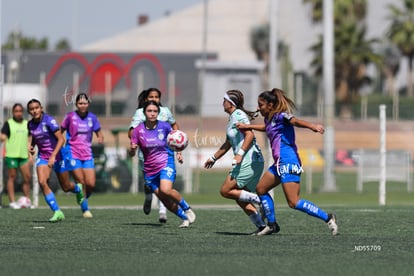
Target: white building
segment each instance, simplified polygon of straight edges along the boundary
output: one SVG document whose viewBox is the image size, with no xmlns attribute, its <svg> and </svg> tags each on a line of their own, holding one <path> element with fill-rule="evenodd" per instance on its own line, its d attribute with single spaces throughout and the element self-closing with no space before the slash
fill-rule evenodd
<svg viewBox="0 0 414 276">
<path fill-rule="evenodd" d="M 203 48 L 203 26 L 204 4 L 201 0 L 200 3 L 180 11 L 171 14 L 155 21 L 151 21 L 119 34 L 83 46 L 78 50 L 96 52 L 108 51 L 117 52 L 153 52 L 184 53 L 201 52 Z M 221 61 L 255 61 L 256 57 L 250 46 L 250 32 L 253 27 L 268 21 L 269 15 L 269 0 L 207 0 L 207 51 L 217 53 Z M 304 5 L 302 0 L 278 0 L 277 24 L 278 28 L 278 37 L 291 47 L 291 55 L 294 71 L 309 71 L 309 64 L 312 57 L 309 47 L 317 41 L 317 36 L 322 33 L 321 25 L 313 25 L 310 18 L 311 5 Z M 390 3 L 399 4 L 399 0 L 368 0 L 367 17 L 368 37 L 382 37 L 388 24 L 386 20 L 387 12 L 387 7 Z"/>
</svg>

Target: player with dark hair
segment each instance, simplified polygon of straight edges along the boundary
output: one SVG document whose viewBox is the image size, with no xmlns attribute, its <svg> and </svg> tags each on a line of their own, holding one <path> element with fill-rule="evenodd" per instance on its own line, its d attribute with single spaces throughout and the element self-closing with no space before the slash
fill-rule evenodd
<svg viewBox="0 0 414 276">
<path fill-rule="evenodd" d="M 257 235 L 268 235 L 274 233 L 279 232 L 280 228 L 276 220 L 273 198 L 267 193 L 272 189 L 281 183 L 289 207 L 301 211 L 318 218 L 327 223 L 328 227 L 333 235 L 337 235 L 338 229 L 335 215 L 328 213 L 321 209 L 315 204 L 305 199 L 300 199 L 300 176 L 303 171 L 296 144 L 294 127 L 307 128 L 315 132 L 324 134 L 324 127 L 319 124 L 315 124 L 296 118 L 293 114 L 295 107 L 294 102 L 285 95 L 284 91 L 274 88 L 273 90 L 262 92 L 258 97 L 258 108 L 261 114 L 264 118 L 264 125 L 258 125 L 238 124 L 239 129 L 252 129 L 261 131 L 265 131 L 270 142 L 274 162 L 264 174 L 257 185 L 256 191 L 260 198 L 267 220 L 267 226 Z"/>
<path fill-rule="evenodd" d="M 262 174 L 264 167 L 264 160 L 260 149 L 256 142 L 255 136 L 252 130 L 240 130 L 236 128 L 236 123 L 250 124 L 250 120 L 255 118 L 256 112 L 249 111 L 244 108 L 244 97 L 242 92 L 238 90 L 229 90 L 224 94 L 223 105 L 224 111 L 229 114 L 229 118 L 226 131 L 226 140 L 214 154 L 205 162 L 204 166 L 208 169 L 212 167 L 218 159 L 224 155 L 231 149 L 234 155 L 233 163 L 233 167 L 227 176 L 222 185 L 220 192 L 223 197 L 235 200 L 258 229 L 252 234 L 256 234 L 264 229 L 266 225 L 263 220 L 260 213 L 252 203 L 259 204 L 261 199 L 255 194 L 256 186 Z"/>
<path fill-rule="evenodd" d="M 22 191 L 25 197 L 30 198 L 31 182 L 30 162 L 31 157 L 28 151 L 28 135 L 27 120 L 25 120 L 23 115 L 24 111 L 23 104 L 17 103 L 12 106 L 12 118 L 11 118 L 5 122 L 1 130 L 0 140 L 5 143 L 6 150 L 5 159 L 5 163 L 8 169 L 7 190 L 9 201 L 9 207 L 13 209 L 20 209 L 21 206 L 15 201 L 15 182 L 17 175 L 17 170 L 19 169 L 23 178 Z"/>
<path fill-rule="evenodd" d="M 100 123 L 96 115 L 88 111 L 88 108 L 91 101 L 86 93 L 79 93 L 75 100 L 76 110 L 66 114 L 61 124 L 61 132 L 63 133 L 67 130 L 67 139 L 65 149 L 67 164 L 68 168 L 72 173 L 76 181 L 84 185 L 85 197 L 80 205 L 84 218 L 92 218 L 93 216 L 89 209 L 88 200 L 94 190 L 96 181 L 95 166 L 92 151 L 92 144 L 93 134 L 96 134 L 98 143 L 103 144 L 104 138 Z"/>
<path fill-rule="evenodd" d="M 133 129 L 146 120 L 145 115 L 143 111 L 143 107 L 145 102 L 152 100 L 158 103 L 160 107 L 160 111 L 158 116 L 158 120 L 168 122 L 173 127 L 171 128 L 175 130 L 179 129 L 178 125 L 173 115 L 168 107 L 162 106 L 161 101 L 161 91 L 156 88 L 148 88 L 140 93 L 138 97 L 138 107 L 132 119 L 127 137 L 131 138 L 131 134 Z M 148 215 L 151 211 L 152 199 L 152 194 L 147 188 L 144 184 L 145 199 L 144 203 L 143 208 L 144 213 Z M 160 200 L 159 203 L 159 223 L 167 223 L 167 209 Z M 184 162 L 181 152 L 177 152 L 177 158 L 180 163 Z M 140 161 L 140 166 L 142 171 L 142 155 L 139 151 L 138 157 Z M 169 153 L 174 154 L 173 151 Z"/>
<path fill-rule="evenodd" d="M 175 180 L 176 174 L 174 159 L 174 155 L 171 154 L 167 144 L 167 137 L 172 129 L 170 124 L 166 122 L 157 119 L 160 111 L 158 103 L 154 101 L 148 101 L 144 103 L 143 110 L 146 117 L 146 120 L 133 129 L 131 136 L 131 143 L 129 152 L 130 156 L 134 156 L 138 148 L 142 151 L 143 157 L 143 166 L 145 185 L 150 189 L 151 193 L 155 193 L 168 209 L 182 219 L 183 223 L 178 227 L 185 228 L 195 221 L 196 217 L 189 205 L 184 199 L 178 191 L 173 188 L 173 184 Z"/>
<path fill-rule="evenodd" d="M 66 219 L 63 213 L 60 209 L 54 194 L 50 188 L 48 182 L 52 169 L 55 171 L 62 189 L 65 193 L 70 191 L 77 194 L 77 198 L 79 205 L 83 198 L 83 193 L 81 188 L 70 181 L 69 172 L 65 165 L 65 161 L 61 149 L 64 143 L 64 139 L 60 130 L 59 126 L 54 118 L 43 112 L 43 108 L 39 100 L 35 99 L 31 99 L 27 104 L 27 109 L 32 118 L 28 123 L 30 152 L 34 153 L 34 144 L 38 149 L 38 156 L 36 161 L 38 181 L 46 202 L 54 213 L 48 222 L 57 222 Z"/>
</svg>

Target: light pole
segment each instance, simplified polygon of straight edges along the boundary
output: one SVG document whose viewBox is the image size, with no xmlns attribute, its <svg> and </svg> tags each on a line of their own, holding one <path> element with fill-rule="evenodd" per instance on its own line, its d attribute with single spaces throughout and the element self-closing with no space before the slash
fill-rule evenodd
<svg viewBox="0 0 414 276">
<path fill-rule="evenodd" d="M 277 58 L 278 42 L 277 31 L 278 25 L 277 27 L 278 4 L 278 0 L 270 0 L 269 17 L 270 26 L 269 45 L 269 76 L 268 85 L 269 85 L 268 89 L 272 89 L 277 87 L 278 83 L 277 73 Z"/>
<path fill-rule="evenodd" d="M 3 94 L 4 74 L 4 69 L 2 61 L 2 38 L 1 40 L 2 35 L 1 30 L 2 30 L 1 21 L 1 16 L 0 18 L 0 125 L 2 126 L 4 122 L 3 98 Z M 2 205 L 3 184 L 3 158 L 4 157 L 0 156 L 0 209 Z M 0 153 L 3 153 L 3 143 L 0 143 Z M 0 16 L 2 13 L 2 1 L 0 1 Z"/>
<path fill-rule="evenodd" d="M 203 19 L 202 24 L 203 28 L 202 37 L 202 49 L 201 66 L 198 79 L 198 117 L 197 128 L 201 133 L 202 123 L 202 101 L 204 89 L 206 65 L 207 53 L 207 46 L 208 24 L 208 0 L 203 0 Z M 198 193 L 200 185 L 200 160 L 198 160 L 201 156 L 201 152 L 200 145 L 196 145 L 196 153 L 197 159 L 196 157 L 197 164 L 194 183 L 193 191 Z M 197 139 L 197 137 L 194 138 Z"/>
<path fill-rule="evenodd" d="M 335 163 L 334 154 L 334 94 L 335 91 L 334 84 L 334 39 L 333 16 L 333 0 L 323 0 L 323 38 L 324 36 L 323 45 L 323 83 L 325 100 L 324 105 L 324 123 L 325 127 L 324 142 L 324 155 L 325 159 L 324 168 L 324 180 L 323 191 L 336 191 L 336 183 L 334 173 L 334 167 Z"/>
</svg>

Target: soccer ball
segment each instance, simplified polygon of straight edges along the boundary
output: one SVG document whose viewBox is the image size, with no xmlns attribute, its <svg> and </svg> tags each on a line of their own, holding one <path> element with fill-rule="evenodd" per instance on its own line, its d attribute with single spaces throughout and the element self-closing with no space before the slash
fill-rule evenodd
<svg viewBox="0 0 414 276">
<path fill-rule="evenodd" d="M 181 151 L 185 149 L 187 147 L 188 143 L 188 139 L 187 134 L 182 131 L 178 130 L 174 130 L 170 132 L 167 137 L 167 143 L 169 148 L 174 151 Z"/>
<path fill-rule="evenodd" d="M 17 202 L 18 206 L 20 206 L 20 208 L 30 208 L 31 206 L 31 202 L 30 198 L 23 196 L 19 198 Z"/>
</svg>

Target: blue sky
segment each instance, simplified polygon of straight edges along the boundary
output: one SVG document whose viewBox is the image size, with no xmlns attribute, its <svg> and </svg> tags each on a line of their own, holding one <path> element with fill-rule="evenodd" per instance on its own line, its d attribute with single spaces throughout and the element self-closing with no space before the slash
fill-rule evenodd
<svg viewBox="0 0 414 276">
<path fill-rule="evenodd" d="M 118 0 L 64 0 L 0 0 L 1 10 L 0 20 L 1 32 L 1 45 L 5 41 L 9 33 L 18 29 L 26 36 L 38 39 L 45 37 L 49 39 L 51 49 L 57 41 L 62 38 L 68 39 L 71 43 L 74 49 L 81 46 L 89 43 L 118 33 L 136 27 L 138 15 L 143 14 L 149 15 L 151 21 L 163 16 L 168 12 L 172 13 L 191 6 L 198 3 L 202 3 L 203 0 Z"/>
</svg>

